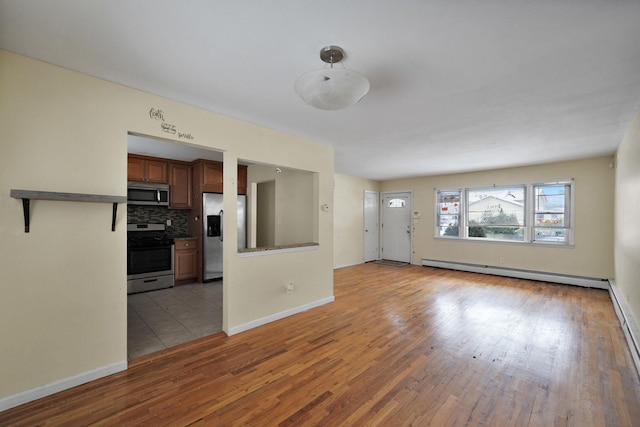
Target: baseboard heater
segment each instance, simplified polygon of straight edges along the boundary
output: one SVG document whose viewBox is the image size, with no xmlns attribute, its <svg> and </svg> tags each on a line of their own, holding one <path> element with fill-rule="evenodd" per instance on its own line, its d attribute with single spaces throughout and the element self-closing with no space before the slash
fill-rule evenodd
<svg viewBox="0 0 640 427">
<path fill-rule="evenodd" d="M 609 283 L 607 279 L 578 276 L 518 269 L 491 266 L 456 262 L 422 259 L 422 265 L 432 267 L 471 272 L 502 276 L 549 282 L 604 289 L 609 290 Z"/>
<path fill-rule="evenodd" d="M 638 373 L 640 374 L 640 329 L 637 324 L 623 295 L 613 280 L 609 280 L 609 285 L 610 283 L 609 291 L 614 308 L 620 322 Z"/>
</svg>

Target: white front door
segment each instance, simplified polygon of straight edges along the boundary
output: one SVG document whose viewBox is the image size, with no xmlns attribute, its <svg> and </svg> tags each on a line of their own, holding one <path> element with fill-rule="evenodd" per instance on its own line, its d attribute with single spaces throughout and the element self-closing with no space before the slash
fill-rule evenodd
<svg viewBox="0 0 640 427">
<path fill-rule="evenodd" d="M 411 262 L 411 192 L 395 192 L 393 193 L 383 193 L 381 204 L 382 219 L 381 234 L 382 238 L 381 245 L 381 259 L 406 262 Z"/>
<path fill-rule="evenodd" d="M 379 193 L 374 191 L 364 190 L 364 262 L 367 262 L 379 259 L 378 246 L 379 240 L 378 236 L 379 218 Z"/>
</svg>

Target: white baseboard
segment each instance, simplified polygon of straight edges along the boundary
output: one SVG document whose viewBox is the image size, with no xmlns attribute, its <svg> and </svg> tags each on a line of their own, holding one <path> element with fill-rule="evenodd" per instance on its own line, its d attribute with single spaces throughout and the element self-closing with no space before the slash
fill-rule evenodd
<svg viewBox="0 0 640 427">
<path fill-rule="evenodd" d="M 229 328 L 227 335 L 231 336 L 277 320 L 296 314 L 333 302 L 335 299 L 334 295 L 329 297 L 296 307 L 268 316 L 237 326 Z"/>
<path fill-rule="evenodd" d="M 334 266 L 334 270 L 337 269 L 349 267 L 353 266 L 358 265 L 364 264 L 364 261 L 362 260 L 359 261 L 354 263 L 350 263 L 338 265 Z"/>
<path fill-rule="evenodd" d="M 123 361 L 70 377 L 12 395 L 0 399 L 0 412 L 59 392 L 118 372 L 126 370 L 128 366 L 127 362 Z"/>
<path fill-rule="evenodd" d="M 609 290 L 609 283 L 607 279 L 578 276 L 518 269 L 454 262 L 423 259 L 421 265 L 426 266 L 472 272 L 533 280 L 574 285 L 578 286 L 599 288 Z"/>
<path fill-rule="evenodd" d="M 626 300 L 624 296 L 613 280 L 609 280 L 610 285 L 609 290 L 612 302 L 621 325 L 631 353 L 634 362 L 637 370 L 640 376 L 640 329 L 633 316 Z"/>
</svg>

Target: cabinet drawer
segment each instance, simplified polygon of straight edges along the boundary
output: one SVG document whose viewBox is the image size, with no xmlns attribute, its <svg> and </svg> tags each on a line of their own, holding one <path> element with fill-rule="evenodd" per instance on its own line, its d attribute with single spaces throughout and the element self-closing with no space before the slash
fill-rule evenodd
<svg viewBox="0 0 640 427">
<path fill-rule="evenodd" d="M 195 239 L 190 239 L 186 240 L 176 240 L 175 243 L 175 249 L 176 251 L 185 250 L 196 249 L 197 247 L 197 240 Z"/>
</svg>

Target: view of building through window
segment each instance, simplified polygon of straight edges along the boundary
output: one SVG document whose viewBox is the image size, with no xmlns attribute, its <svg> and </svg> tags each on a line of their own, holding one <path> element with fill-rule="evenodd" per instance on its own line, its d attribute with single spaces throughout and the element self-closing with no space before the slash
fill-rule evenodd
<svg viewBox="0 0 640 427">
<path fill-rule="evenodd" d="M 467 190 L 467 217 L 468 237 L 524 241 L 525 211 L 525 187 L 507 187 L 475 190 Z"/>
<path fill-rule="evenodd" d="M 564 244 L 571 244 L 571 199 L 572 181 L 549 184 L 527 184 L 511 186 L 447 190 L 436 190 L 436 237 L 442 237 L 464 239 L 480 239 L 521 242 L 534 242 Z"/>
</svg>

